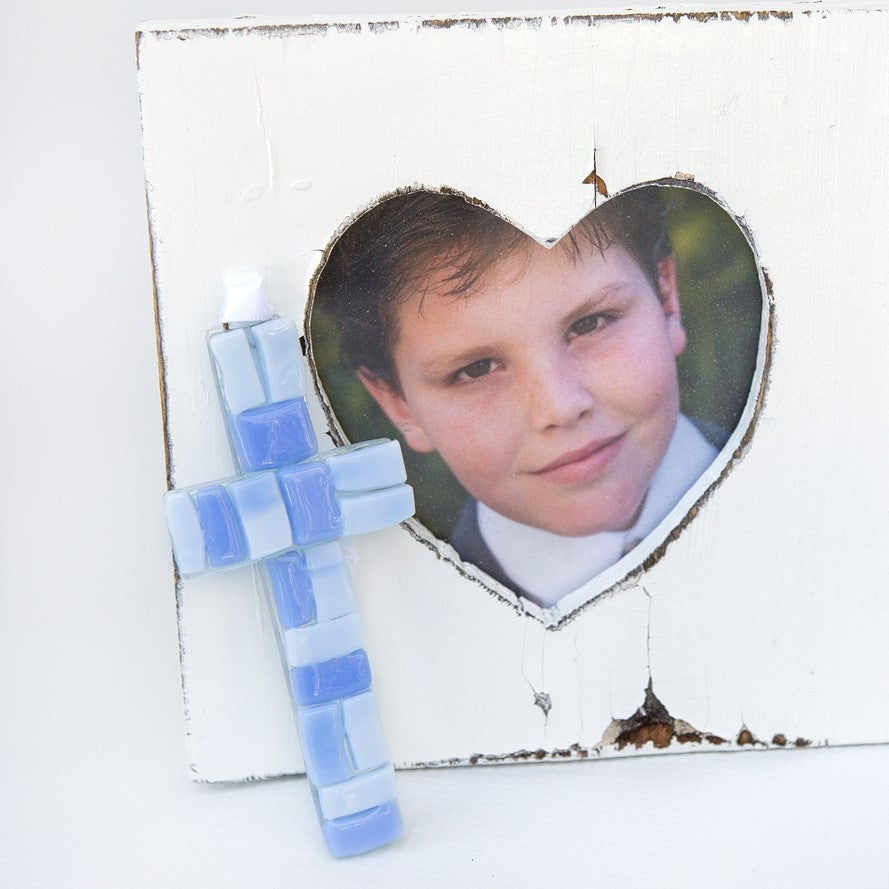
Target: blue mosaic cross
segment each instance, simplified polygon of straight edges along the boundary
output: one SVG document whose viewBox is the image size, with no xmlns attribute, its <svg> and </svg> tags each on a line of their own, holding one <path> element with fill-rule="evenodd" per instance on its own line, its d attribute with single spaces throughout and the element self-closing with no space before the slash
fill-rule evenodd
<svg viewBox="0 0 889 889">
<path fill-rule="evenodd" d="M 265 321 L 228 327 L 209 335 L 208 343 L 232 447 L 241 473 L 235 478 L 167 493 L 164 505 L 179 574 L 187 576 L 254 563 L 258 564 L 273 603 L 306 766 L 325 843 L 332 856 L 360 854 L 390 842 L 402 835 L 403 825 L 395 796 L 394 775 L 371 688 L 371 676 L 340 539 L 377 530 L 407 519 L 414 511 L 413 491 L 407 484 L 399 443 L 381 440 L 341 448 L 320 455 L 305 400 L 306 384 L 297 329 L 294 321 L 277 317 Z"/>
</svg>

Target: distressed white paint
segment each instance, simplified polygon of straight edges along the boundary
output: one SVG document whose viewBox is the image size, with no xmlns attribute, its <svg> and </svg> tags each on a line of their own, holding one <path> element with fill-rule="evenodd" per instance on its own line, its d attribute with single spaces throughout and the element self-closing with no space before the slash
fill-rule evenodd
<svg viewBox="0 0 889 889">
<path fill-rule="evenodd" d="M 384 726 L 397 766 L 517 751 L 596 747 L 612 718 L 626 718 L 641 705 L 648 680 L 672 715 L 713 734 L 734 739 L 743 725 L 765 741 L 777 733 L 832 744 L 884 741 L 889 737 L 889 687 L 883 672 L 889 610 L 881 587 L 887 572 L 889 420 L 882 409 L 889 319 L 885 92 L 889 79 L 889 18 L 879 11 L 795 10 L 791 16 L 700 21 L 691 16 L 556 18 L 438 28 L 414 19 L 389 29 L 310 29 L 231 21 L 218 31 L 159 26 L 141 32 L 139 53 L 147 180 L 165 371 L 171 467 L 178 487 L 233 473 L 203 338 L 223 304 L 222 274 L 248 265 L 264 269 L 270 301 L 283 313 L 302 319 L 310 274 L 326 244 L 355 211 L 397 187 L 447 185 L 478 197 L 537 238 L 559 237 L 591 206 L 591 186 L 581 184 L 594 160 L 611 192 L 682 171 L 713 190 L 751 229 L 774 286 L 775 344 L 767 395 L 750 449 L 657 565 L 623 590 L 603 597 L 557 632 L 496 598 L 399 528 L 354 540 L 357 598 Z M 180 590 L 180 616 L 191 756 L 196 776 L 213 781 L 302 769 L 273 632 L 252 569 L 190 581 Z M 536 691 L 550 694 L 549 716 L 533 702 Z M 324 416 L 312 394 L 312 419 L 323 434 Z"/>
</svg>

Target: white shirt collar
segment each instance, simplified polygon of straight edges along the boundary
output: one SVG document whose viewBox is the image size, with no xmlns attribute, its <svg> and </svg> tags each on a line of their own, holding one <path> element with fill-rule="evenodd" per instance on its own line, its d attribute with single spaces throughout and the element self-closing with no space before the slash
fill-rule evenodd
<svg viewBox="0 0 889 889">
<path fill-rule="evenodd" d="M 666 453 L 654 475 L 639 516 L 631 528 L 620 531 L 608 531 L 584 537 L 567 537 L 516 522 L 497 513 L 482 503 L 477 506 L 478 525 L 482 538 L 507 575 L 542 607 L 551 607 L 560 599 L 581 586 L 615 563 L 649 534 L 667 515 L 716 457 L 717 451 L 686 416 L 679 415 Z"/>
</svg>

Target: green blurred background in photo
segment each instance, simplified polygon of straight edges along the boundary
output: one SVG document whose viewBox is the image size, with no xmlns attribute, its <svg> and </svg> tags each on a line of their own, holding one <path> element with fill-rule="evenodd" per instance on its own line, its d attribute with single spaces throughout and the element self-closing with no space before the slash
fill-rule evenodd
<svg viewBox="0 0 889 889">
<path fill-rule="evenodd" d="M 662 188 L 669 209 L 668 226 L 677 265 L 678 289 L 688 344 L 678 363 L 683 412 L 731 431 L 736 427 L 748 399 L 755 371 L 762 319 L 763 296 L 755 256 L 743 232 L 730 214 L 705 193 L 686 187 L 645 186 Z M 313 359 L 323 388 L 348 441 L 398 437 L 405 455 L 409 481 L 415 488 L 418 519 L 436 536 L 445 540 L 468 496 L 438 455 L 418 454 L 410 450 L 341 357 L 338 330 L 334 319 L 317 305 L 312 308 L 310 326 Z"/>
</svg>

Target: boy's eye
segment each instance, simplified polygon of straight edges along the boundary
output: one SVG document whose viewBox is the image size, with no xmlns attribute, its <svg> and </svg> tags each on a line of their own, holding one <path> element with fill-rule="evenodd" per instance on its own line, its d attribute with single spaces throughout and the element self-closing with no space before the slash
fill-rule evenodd
<svg viewBox="0 0 889 889">
<path fill-rule="evenodd" d="M 494 366 L 494 360 L 486 358 L 474 362 L 458 370 L 454 375 L 454 379 L 458 381 L 468 379 L 476 379 L 485 376 L 493 370 Z"/>
<path fill-rule="evenodd" d="M 583 317 L 574 322 L 569 329 L 569 334 L 573 336 L 582 336 L 598 329 L 604 325 L 608 320 L 606 316 L 602 314 L 592 314 Z"/>
</svg>

